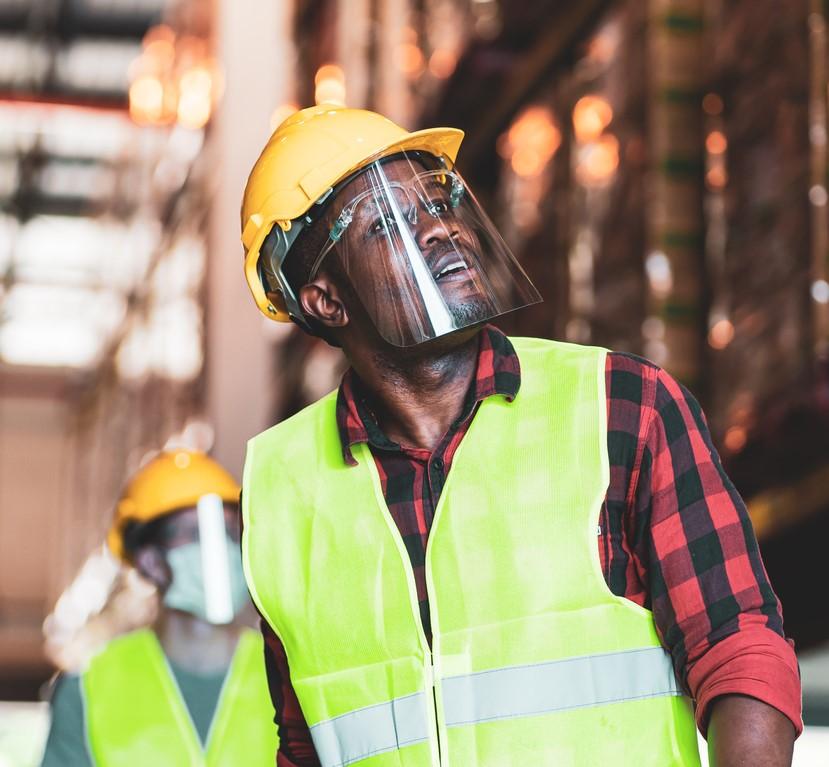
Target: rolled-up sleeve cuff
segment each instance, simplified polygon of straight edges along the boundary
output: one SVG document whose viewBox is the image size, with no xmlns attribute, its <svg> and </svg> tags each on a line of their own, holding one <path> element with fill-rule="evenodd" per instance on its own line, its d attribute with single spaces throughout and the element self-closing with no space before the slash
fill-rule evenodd
<svg viewBox="0 0 829 767">
<path fill-rule="evenodd" d="M 688 674 L 688 685 L 696 703 L 696 721 L 701 732 L 706 735 L 711 703 L 720 695 L 737 694 L 752 697 L 775 708 L 791 720 L 799 737 L 803 729 L 801 684 L 796 658 L 792 645 L 778 634 L 768 629 L 758 627 L 737 632 L 718 642 L 696 661 Z"/>
</svg>

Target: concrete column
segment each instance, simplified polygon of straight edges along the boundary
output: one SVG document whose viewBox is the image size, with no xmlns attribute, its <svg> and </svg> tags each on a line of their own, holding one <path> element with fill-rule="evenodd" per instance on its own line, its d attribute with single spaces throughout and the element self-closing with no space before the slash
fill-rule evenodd
<svg viewBox="0 0 829 767">
<path fill-rule="evenodd" d="M 269 136 L 269 117 L 276 106 L 292 99 L 294 54 L 291 38 L 293 2 L 261 2 L 257 0 L 216 0 L 217 54 L 225 75 L 224 96 L 211 128 L 211 141 L 216 163 L 215 187 L 210 214 L 210 249 L 207 304 L 206 415 L 216 430 L 214 456 L 238 476 L 242 469 L 246 439 L 269 425 L 274 383 L 267 321 L 256 309 L 244 280 L 239 211 L 247 174 Z"/>
</svg>

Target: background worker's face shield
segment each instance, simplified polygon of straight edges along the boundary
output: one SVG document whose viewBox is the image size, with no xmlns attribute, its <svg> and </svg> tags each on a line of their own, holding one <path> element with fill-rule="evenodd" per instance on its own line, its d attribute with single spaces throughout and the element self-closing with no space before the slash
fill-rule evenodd
<svg viewBox="0 0 829 767">
<path fill-rule="evenodd" d="M 314 263 L 309 280 L 325 269 L 327 259 L 337 258 L 347 279 L 382 337 L 392 345 L 406 348 L 489 320 L 510 311 L 538 302 L 542 299 L 458 173 L 449 169 L 443 160 L 420 152 L 403 153 L 371 163 L 339 191 L 319 225 L 329 226 L 329 237 Z"/>
<path fill-rule="evenodd" d="M 165 520 L 162 544 L 173 579 L 163 595 L 163 604 L 169 608 L 184 611 L 213 624 L 226 624 L 231 622 L 247 603 L 247 589 L 242 568 L 238 511 L 227 508 L 218 495 L 208 494 L 200 498 L 195 509 L 189 509 L 175 513 Z"/>
</svg>

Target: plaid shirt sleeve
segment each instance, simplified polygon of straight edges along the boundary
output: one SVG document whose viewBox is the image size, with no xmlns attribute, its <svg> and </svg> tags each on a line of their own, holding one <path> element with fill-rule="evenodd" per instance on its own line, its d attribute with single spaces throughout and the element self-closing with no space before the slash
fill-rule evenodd
<svg viewBox="0 0 829 767">
<path fill-rule="evenodd" d="M 784 636 L 781 606 L 769 583 L 745 504 L 722 468 L 701 409 L 694 397 L 665 371 L 630 355 L 611 355 L 628 358 L 620 364 L 651 367 L 643 375 L 642 444 L 633 467 L 628 505 L 627 536 L 633 563 L 645 588 L 661 639 L 671 653 L 678 676 L 695 700 L 698 726 L 705 733 L 712 701 L 723 694 L 741 694 L 756 698 L 778 709 L 792 721 L 798 733 L 802 730 L 799 673 L 792 645 Z"/>
</svg>

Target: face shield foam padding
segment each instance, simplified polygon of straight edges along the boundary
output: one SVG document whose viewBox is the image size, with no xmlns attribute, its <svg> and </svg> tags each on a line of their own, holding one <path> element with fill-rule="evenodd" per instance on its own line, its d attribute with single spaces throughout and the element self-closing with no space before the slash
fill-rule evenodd
<svg viewBox="0 0 829 767">
<path fill-rule="evenodd" d="M 539 302 L 541 298 L 458 173 L 441 166 L 438 159 L 417 153 L 403 153 L 372 163 L 339 191 L 320 224 L 329 227 L 329 237 L 311 270 L 311 279 L 325 269 L 325 260 L 338 257 L 342 271 L 382 337 L 392 345 L 404 347 L 421 343 L 489 320 L 506 312 Z"/>
</svg>

